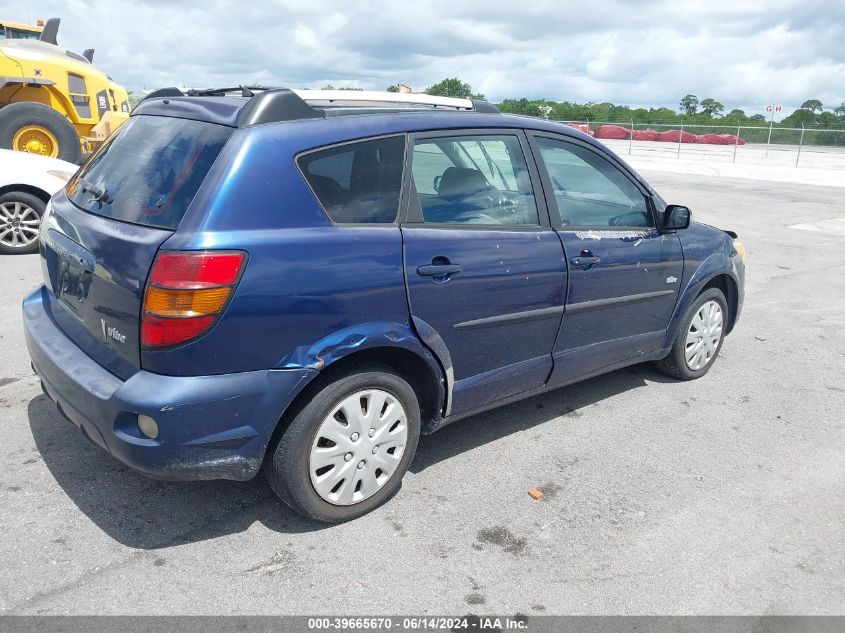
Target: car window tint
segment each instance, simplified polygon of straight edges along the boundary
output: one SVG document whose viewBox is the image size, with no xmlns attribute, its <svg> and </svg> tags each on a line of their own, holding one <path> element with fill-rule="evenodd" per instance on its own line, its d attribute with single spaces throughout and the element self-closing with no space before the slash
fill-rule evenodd
<svg viewBox="0 0 845 633">
<path fill-rule="evenodd" d="M 414 142 L 412 173 L 425 223 L 530 226 L 539 225 L 538 211 L 525 159 L 517 135 L 479 135 L 425 139 Z"/>
<path fill-rule="evenodd" d="M 541 157 L 550 178 L 563 225 L 600 228 L 618 226 L 645 227 L 653 225 L 645 197 L 635 185 L 616 167 L 594 152 L 574 144 L 545 138 L 538 138 L 537 143 Z"/>
<path fill-rule="evenodd" d="M 398 136 L 352 143 L 309 153 L 299 157 L 298 164 L 305 178 L 328 216 L 336 223 L 390 223 L 395 220 L 399 203 L 404 155 L 404 137 Z"/>
<path fill-rule="evenodd" d="M 141 115 L 132 117 L 120 127 L 68 184 L 67 194 L 75 205 L 90 213 L 130 223 L 173 230 L 177 228 L 199 188 L 233 131 L 230 127 L 194 120 L 166 117 Z"/>
</svg>

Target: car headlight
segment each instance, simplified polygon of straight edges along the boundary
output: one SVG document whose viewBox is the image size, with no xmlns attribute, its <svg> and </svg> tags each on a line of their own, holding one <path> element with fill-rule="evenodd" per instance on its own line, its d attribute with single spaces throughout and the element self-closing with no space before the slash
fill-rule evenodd
<svg viewBox="0 0 845 633">
<path fill-rule="evenodd" d="M 738 240 L 734 239 L 732 245 L 738 257 L 744 262 L 745 260 L 746 253 L 744 245 Z"/>
</svg>

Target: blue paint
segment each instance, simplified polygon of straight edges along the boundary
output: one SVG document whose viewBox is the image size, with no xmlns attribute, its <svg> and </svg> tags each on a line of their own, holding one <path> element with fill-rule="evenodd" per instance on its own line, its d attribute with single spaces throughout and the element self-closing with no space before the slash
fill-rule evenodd
<svg viewBox="0 0 845 633">
<path fill-rule="evenodd" d="M 337 226 L 329 221 L 294 164 L 301 151 L 360 138 L 446 129 L 491 128 L 539 131 L 578 141 L 614 163 L 661 207 L 663 203 L 642 179 L 600 143 L 565 126 L 534 119 L 486 114 L 413 112 L 300 121 L 235 129 L 175 232 L 113 221 L 79 210 L 62 191 L 53 198 L 41 245 L 44 285 L 29 295 L 23 305 L 27 347 L 47 393 L 90 439 L 133 468 L 158 477 L 247 479 L 256 473 L 277 423 L 295 397 L 322 371 L 362 351 L 396 350 L 419 357 L 440 389 L 428 428 L 637 361 L 659 358 L 667 352 L 683 314 L 700 290 L 716 275 L 728 275 L 738 287 L 738 307 L 742 307 L 744 266 L 732 252 L 731 239 L 720 230 L 697 224 L 676 233 L 634 228 L 599 233 L 563 227 L 541 166 L 531 165 L 542 226 L 513 230 L 478 227 L 437 228 L 415 224 Z M 224 314 L 209 332 L 193 342 L 166 350 L 141 350 L 138 342 L 143 292 L 152 261 L 159 250 L 237 249 L 248 252 L 247 265 Z M 177 116 L 235 127 L 245 99 L 199 97 L 145 102 L 133 115 Z M 441 278 L 418 274 L 417 268 L 445 260 L 460 266 L 460 272 Z M 159 423 L 160 436 L 153 440 L 139 434 L 137 414 L 149 415 Z M 75 309 L 61 290 L 66 281 L 81 282 L 84 308 Z M 601 264 L 577 267 L 571 261 L 588 250 Z M 69 252 L 82 262 L 66 275 L 63 262 Z M 115 329 L 125 342 L 103 336 L 105 326 Z M 404 217 L 409 198 L 406 187 L 399 216 Z M 517 321 L 500 318 L 521 313 L 530 317 Z"/>
</svg>

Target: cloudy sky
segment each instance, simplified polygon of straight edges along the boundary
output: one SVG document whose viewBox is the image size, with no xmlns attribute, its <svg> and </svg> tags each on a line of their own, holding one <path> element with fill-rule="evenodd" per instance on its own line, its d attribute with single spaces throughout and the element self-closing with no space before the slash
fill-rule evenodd
<svg viewBox="0 0 845 633">
<path fill-rule="evenodd" d="M 170 85 L 200 87 L 250 83 L 319 88 L 325 84 L 380 89 L 400 81 L 420 90 L 446 76 L 458 76 L 492 100 L 520 97 L 674 107 L 685 93 L 714 97 L 728 107 L 743 107 L 751 115 L 770 103 L 783 103 L 785 112 L 813 97 L 832 108 L 845 100 L 845 0 L 673 0 L 664 2 L 532 0 L 528 2 L 336 0 L 4 0 L 1 18 L 19 21 L 62 17 L 59 43 L 74 51 L 95 47 L 95 62 L 130 90 Z"/>
</svg>

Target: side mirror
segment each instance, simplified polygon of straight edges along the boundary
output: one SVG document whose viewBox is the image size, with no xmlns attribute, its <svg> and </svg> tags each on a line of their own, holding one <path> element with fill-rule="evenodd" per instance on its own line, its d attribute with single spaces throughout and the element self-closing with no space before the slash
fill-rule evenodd
<svg viewBox="0 0 845 633">
<path fill-rule="evenodd" d="M 674 230 L 685 229 L 689 227 L 691 216 L 691 212 L 689 208 L 684 206 L 671 204 L 667 206 L 663 214 L 662 225 L 664 230 Z"/>
</svg>

